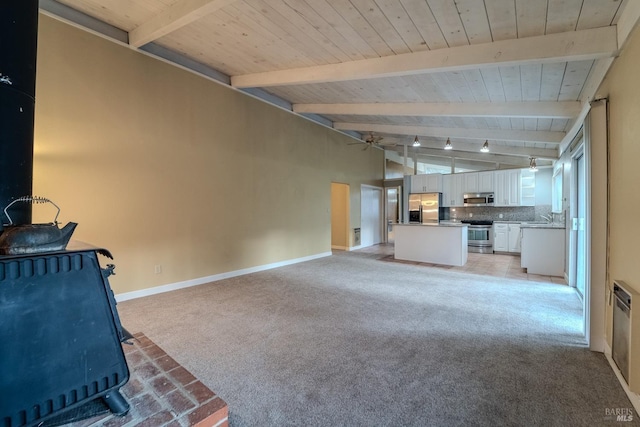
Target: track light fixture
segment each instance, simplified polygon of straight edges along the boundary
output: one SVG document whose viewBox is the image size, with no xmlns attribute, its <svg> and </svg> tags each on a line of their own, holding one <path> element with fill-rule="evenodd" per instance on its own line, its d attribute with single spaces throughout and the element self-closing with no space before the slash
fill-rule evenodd
<svg viewBox="0 0 640 427">
<path fill-rule="evenodd" d="M 445 150 L 449 150 L 453 149 L 450 139 L 451 138 L 447 138 L 447 140 L 444 147 Z"/>
<path fill-rule="evenodd" d="M 489 149 L 488 140 L 485 140 L 484 144 L 482 145 L 481 152 L 489 152 Z"/>
<path fill-rule="evenodd" d="M 414 147 L 419 147 L 421 145 L 417 135 L 416 134 L 413 144 Z"/>
<path fill-rule="evenodd" d="M 538 170 L 536 162 L 536 158 L 535 157 L 531 157 L 530 160 L 530 164 L 529 169 L 534 172 L 535 172 Z"/>
</svg>

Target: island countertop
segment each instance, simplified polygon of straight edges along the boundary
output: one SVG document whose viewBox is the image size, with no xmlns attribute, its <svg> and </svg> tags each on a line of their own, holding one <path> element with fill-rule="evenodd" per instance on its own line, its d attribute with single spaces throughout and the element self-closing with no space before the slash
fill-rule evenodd
<svg viewBox="0 0 640 427">
<path fill-rule="evenodd" d="M 455 222 L 440 221 L 442 222 L 436 223 L 410 223 L 394 224 L 394 228 L 396 226 L 412 226 L 442 227 L 464 227 L 469 225 L 465 223 Z"/>
</svg>

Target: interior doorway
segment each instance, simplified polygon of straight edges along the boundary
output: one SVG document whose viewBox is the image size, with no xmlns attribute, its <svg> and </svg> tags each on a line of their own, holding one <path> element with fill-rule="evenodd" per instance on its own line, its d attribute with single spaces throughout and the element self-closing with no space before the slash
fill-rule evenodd
<svg viewBox="0 0 640 427">
<path fill-rule="evenodd" d="M 384 201 L 383 188 L 364 185 L 362 185 L 361 190 L 361 246 L 364 247 L 375 245 L 383 242 L 383 223 Z"/>
<path fill-rule="evenodd" d="M 400 187 L 391 187 L 386 189 L 386 242 L 390 243 L 394 243 L 393 225 L 400 222 L 401 205 L 400 204 Z"/>
<path fill-rule="evenodd" d="M 345 250 L 349 250 L 351 245 L 349 232 L 350 226 L 349 215 L 350 217 L 350 188 L 348 184 L 338 183 L 331 183 L 331 245 L 332 249 Z"/>
</svg>

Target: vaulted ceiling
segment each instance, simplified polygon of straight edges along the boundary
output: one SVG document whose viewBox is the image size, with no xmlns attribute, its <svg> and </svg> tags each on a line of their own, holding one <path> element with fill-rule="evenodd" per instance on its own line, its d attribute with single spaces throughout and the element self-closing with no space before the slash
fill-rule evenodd
<svg viewBox="0 0 640 427">
<path fill-rule="evenodd" d="M 516 166 L 527 165 L 531 156 L 549 162 L 557 158 L 561 144 L 565 145 L 588 110 L 588 102 L 597 96 L 595 91 L 638 18 L 638 2 L 633 0 L 57 0 L 40 0 L 42 11 L 77 23 L 135 48 L 187 67 L 250 94 L 364 140 L 373 135 L 378 147 L 419 156 L 454 157 L 461 160 Z M 479 153 L 483 141 L 489 140 L 490 153 Z M 418 136 L 422 147 L 405 149 Z M 455 150 L 441 150 L 449 137 Z"/>
</svg>

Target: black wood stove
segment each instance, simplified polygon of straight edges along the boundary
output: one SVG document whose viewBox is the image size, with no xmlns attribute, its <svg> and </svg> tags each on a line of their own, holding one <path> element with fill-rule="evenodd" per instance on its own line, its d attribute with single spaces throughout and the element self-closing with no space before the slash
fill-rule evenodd
<svg viewBox="0 0 640 427">
<path fill-rule="evenodd" d="M 103 400 L 111 411 L 123 415 L 130 408 L 118 389 L 128 381 L 129 373 L 121 344 L 126 332 L 121 327 L 114 298 L 107 279 L 113 272 L 113 264 L 101 269 L 97 254 L 110 255 L 106 250 L 72 242 L 63 250 L 36 254 L 0 256 L 0 366 L 0 426 L 7 427 L 39 425 L 55 417 L 99 399 Z"/>
</svg>

